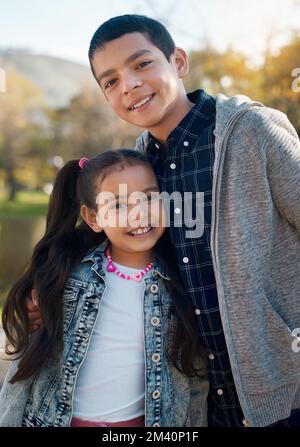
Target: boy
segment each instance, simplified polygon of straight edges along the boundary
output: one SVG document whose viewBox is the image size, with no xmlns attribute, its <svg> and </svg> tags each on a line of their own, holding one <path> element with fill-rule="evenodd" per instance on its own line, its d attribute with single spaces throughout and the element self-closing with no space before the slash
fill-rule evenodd
<svg viewBox="0 0 300 447">
<path fill-rule="evenodd" d="M 208 398 L 208 420 L 210 426 L 262 426 L 273 425 L 300 426 L 300 356 L 293 348 L 293 330 L 300 327 L 300 148 L 298 136 L 285 115 L 254 102 L 243 96 L 228 98 L 222 95 L 213 98 L 201 90 L 186 95 L 182 80 L 188 71 L 187 54 L 175 45 L 167 30 L 158 22 L 143 16 L 127 15 L 113 18 L 101 25 L 92 38 L 89 55 L 92 71 L 107 100 L 120 118 L 147 130 L 137 141 L 137 149 L 146 153 L 156 173 L 161 191 L 204 192 L 205 224 L 203 236 L 195 238 L 186 238 L 184 227 L 170 225 L 178 263 L 187 292 L 187 298 L 192 300 L 198 324 L 200 341 L 208 351 L 210 390 Z M 183 210 L 176 208 L 175 213 L 180 214 Z"/>
</svg>

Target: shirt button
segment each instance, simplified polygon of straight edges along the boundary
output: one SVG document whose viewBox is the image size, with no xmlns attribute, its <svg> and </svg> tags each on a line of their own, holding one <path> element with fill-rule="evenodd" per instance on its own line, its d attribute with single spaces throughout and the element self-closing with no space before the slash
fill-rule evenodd
<svg viewBox="0 0 300 447">
<path fill-rule="evenodd" d="M 245 419 L 244 420 L 243 418 L 242 423 L 244 426 L 244 427 L 248 427 L 249 426 L 249 422 Z"/>
<path fill-rule="evenodd" d="M 160 392 L 159 390 L 155 390 L 152 394 L 152 398 L 156 400 L 160 397 Z"/>
<path fill-rule="evenodd" d="M 189 262 L 189 258 L 188 257 L 184 257 L 183 260 L 184 263 L 188 263 Z"/>
<path fill-rule="evenodd" d="M 195 311 L 196 315 L 200 315 L 201 313 L 200 309 L 195 309 Z"/>
<path fill-rule="evenodd" d="M 154 427 L 158 427 L 161 425 L 157 422 L 152 425 Z"/>
<path fill-rule="evenodd" d="M 174 212 L 177 214 L 180 214 L 181 211 L 180 208 L 175 208 Z"/>
<path fill-rule="evenodd" d="M 170 166 L 170 167 L 172 170 L 176 169 L 176 164 L 175 163 L 171 163 Z"/>
<path fill-rule="evenodd" d="M 213 130 L 213 135 L 216 136 L 216 132 L 217 131 Z"/>
<path fill-rule="evenodd" d="M 160 147 L 161 146 L 157 143 L 155 143 L 155 146 L 158 150 Z"/>
<path fill-rule="evenodd" d="M 217 392 L 217 394 L 221 396 L 222 394 L 223 396 L 223 390 L 222 389 L 218 389 Z"/>
<path fill-rule="evenodd" d="M 208 354 L 210 355 L 208 356 L 210 360 L 213 360 L 215 356 L 213 355 L 215 354 L 210 353 L 212 354 Z"/>
<path fill-rule="evenodd" d="M 158 288 L 157 284 L 152 284 L 151 283 L 150 290 L 152 293 L 157 293 L 158 289 Z"/>
<path fill-rule="evenodd" d="M 160 319 L 157 317 L 152 317 L 150 321 L 151 325 L 156 327 L 157 326 L 160 324 Z"/>
<path fill-rule="evenodd" d="M 183 144 L 185 147 L 189 146 L 189 142 L 188 141 L 184 141 Z"/>
<path fill-rule="evenodd" d="M 159 362 L 161 357 L 160 354 L 155 353 L 155 354 L 152 355 L 152 361 L 155 363 Z"/>
</svg>

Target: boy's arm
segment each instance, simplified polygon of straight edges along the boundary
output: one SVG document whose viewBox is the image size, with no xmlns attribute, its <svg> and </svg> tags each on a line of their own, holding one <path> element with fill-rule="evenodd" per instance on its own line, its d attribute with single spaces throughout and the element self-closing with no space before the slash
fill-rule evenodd
<svg viewBox="0 0 300 447">
<path fill-rule="evenodd" d="M 270 133 L 270 138 L 266 143 L 270 158 L 274 152 L 279 163 L 279 167 L 270 170 L 269 179 L 272 195 L 275 204 L 280 213 L 294 226 L 300 236 L 300 143 L 298 135 L 286 116 L 281 113 L 280 122 L 274 122 L 275 129 Z"/>
<path fill-rule="evenodd" d="M 273 201 L 280 214 L 294 226 L 300 236 L 300 142 L 297 133 L 285 114 L 276 110 L 267 108 L 261 108 L 256 111 L 258 117 L 256 130 L 252 131 L 252 136 L 254 143 L 260 145 L 260 152 L 262 157 L 266 157 L 267 174 Z"/>
<path fill-rule="evenodd" d="M 29 333 L 33 332 L 40 329 L 42 326 L 43 321 L 42 321 L 38 303 L 38 298 L 37 294 L 36 289 L 32 289 L 31 291 L 31 295 L 27 298 L 26 302 L 26 306 L 30 323 L 29 329 Z"/>
</svg>

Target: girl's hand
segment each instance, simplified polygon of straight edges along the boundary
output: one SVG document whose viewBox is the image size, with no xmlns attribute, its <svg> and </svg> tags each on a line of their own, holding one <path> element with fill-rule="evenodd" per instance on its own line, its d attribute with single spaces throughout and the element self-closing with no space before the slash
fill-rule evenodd
<svg viewBox="0 0 300 447">
<path fill-rule="evenodd" d="M 40 312 L 38 302 L 38 298 L 37 294 L 36 289 L 32 289 L 31 292 L 31 296 L 27 298 L 26 302 L 26 306 L 30 323 L 29 328 L 29 333 L 31 333 L 41 329 L 43 325 L 43 323 Z"/>
</svg>

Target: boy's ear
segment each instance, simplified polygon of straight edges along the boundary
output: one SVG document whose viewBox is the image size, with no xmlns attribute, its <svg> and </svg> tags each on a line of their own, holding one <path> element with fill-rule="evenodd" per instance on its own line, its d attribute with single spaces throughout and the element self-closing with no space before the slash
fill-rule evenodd
<svg viewBox="0 0 300 447">
<path fill-rule="evenodd" d="M 97 224 L 96 217 L 96 213 L 94 210 L 90 209 L 85 205 L 82 205 L 80 211 L 80 213 L 85 222 L 87 223 L 94 232 L 100 233 L 102 230 L 102 228 Z"/>
<path fill-rule="evenodd" d="M 180 78 L 182 78 L 188 73 L 189 69 L 189 65 L 187 53 L 186 54 L 185 50 L 179 47 L 176 47 L 175 50 L 174 55 L 177 72 Z"/>
</svg>

